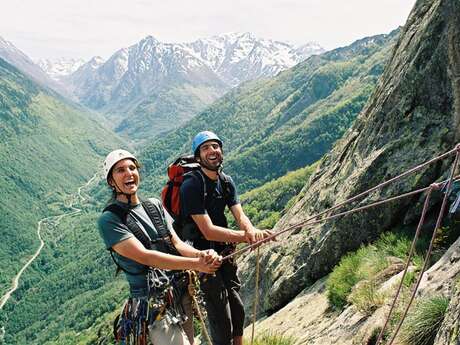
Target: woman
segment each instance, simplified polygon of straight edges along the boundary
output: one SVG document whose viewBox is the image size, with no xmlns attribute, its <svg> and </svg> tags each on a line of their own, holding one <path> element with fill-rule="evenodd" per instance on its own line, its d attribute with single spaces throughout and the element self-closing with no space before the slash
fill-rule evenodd
<svg viewBox="0 0 460 345">
<path fill-rule="evenodd" d="M 108 154 L 104 162 L 104 176 L 113 193 L 112 202 L 104 211 L 98 221 L 99 231 L 118 268 L 124 272 L 129 284 L 131 297 L 126 304 L 123 311 L 118 336 L 125 342 L 135 341 L 146 344 L 149 339 L 157 345 L 169 344 L 186 345 L 193 342 L 193 333 L 188 332 L 190 341 L 186 337 L 181 325 L 184 313 L 180 308 L 182 291 L 178 291 L 173 274 L 164 270 L 192 270 L 213 274 L 219 267 L 222 259 L 212 250 L 200 251 L 181 241 L 172 228 L 159 201 L 155 199 L 149 199 L 143 203 L 139 198 L 138 191 L 140 180 L 138 159 L 127 151 L 118 149 Z"/>
</svg>

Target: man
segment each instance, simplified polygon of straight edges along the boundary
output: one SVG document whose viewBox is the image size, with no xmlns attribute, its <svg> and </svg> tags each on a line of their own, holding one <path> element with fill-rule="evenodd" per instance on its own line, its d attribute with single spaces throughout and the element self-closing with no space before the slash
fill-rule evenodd
<svg viewBox="0 0 460 345">
<path fill-rule="evenodd" d="M 190 344 L 179 324 L 182 312 L 178 312 L 177 303 L 166 303 L 163 294 L 171 297 L 173 293 L 168 289 L 170 285 L 164 282 L 168 280 L 164 270 L 195 270 L 206 273 L 213 273 L 220 265 L 220 257 L 213 251 L 200 251 L 181 241 L 171 227 L 171 223 L 165 221 L 165 214 L 160 202 L 154 198 L 141 203 L 138 194 L 140 180 L 138 160 L 126 150 L 115 150 L 108 154 L 104 163 L 104 172 L 106 180 L 112 191 L 112 203 L 105 209 L 98 222 L 99 230 L 107 248 L 111 250 L 115 263 L 124 272 L 129 284 L 131 297 L 125 306 L 122 318 L 125 322 L 124 329 L 129 325 L 137 325 L 148 320 L 148 330 L 142 327 L 125 332 L 123 340 L 136 337 L 147 343 L 147 337 L 157 345 L 175 344 L 184 345 Z"/>
<path fill-rule="evenodd" d="M 181 216 L 184 220 L 183 231 L 184 239 L 192 241 L 195 248 L 203 250 L 211 248 L 215 250 L 223 256 L 234 250 L 234 246 L 228 243 L 246 242 L 251 243 L 265 239 L 273 233 L 267 230 L 263 231 L 255 228 L 245 214 L 238 200 L 235 184 L 230 176 L 225 175 L 220 171 L 223 160 L 222 142 L 214 132 L 205 131 L 197 134 L 192 143 L 192 150 L 196 160 L 200 165 L 200 170 L 186 174 L 180 190 L 181 210 Z M 230 260 L 223 263 L 214 276 L 207 276 L 201 285 L 204 294 L 210 325 L 213 345 L 242 345 L 244 319 L 244 308 L 239 294 L 240 282 L 237 276 L 237 265 Z M 226 205 L 229 208 L 239 227 L 239 231 L 228 229 L 227 219 L 224 213 Z"/>
</svg>

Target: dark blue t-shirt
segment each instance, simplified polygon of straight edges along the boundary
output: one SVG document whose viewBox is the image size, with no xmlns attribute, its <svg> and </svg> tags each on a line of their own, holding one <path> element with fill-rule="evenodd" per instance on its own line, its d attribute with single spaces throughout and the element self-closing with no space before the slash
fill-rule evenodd
<svg viewBox="0 0 460 345">
<path fill-rule="evenodd" d="M 194 171 L 186 175 L 180 189 L 181 211 L 181 217 L 187 222 L 193 222 L 190 217 L 192 215 L 202 215 L 207 214 L 210 218 L 214 225 L 224 227 L 228 226 L 227 220 L 225 216 L 225 207 L 228 206 L 229 208 L 239 203 L 235 184 L 230 176 L 225 175 L 227 182 L 224 182 L 222 177 L 215 181 L 206 176 L 202 171 Z M 206 189 L 206 199 L 205 196 L 205 187 Z"/>
</svg>

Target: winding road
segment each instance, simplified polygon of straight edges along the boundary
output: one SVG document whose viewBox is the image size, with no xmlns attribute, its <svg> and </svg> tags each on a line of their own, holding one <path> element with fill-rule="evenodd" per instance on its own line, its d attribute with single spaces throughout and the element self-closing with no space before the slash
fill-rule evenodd
<svg viewBox="0 0 460 345">
<path fill-rule="evenodd" d="M 59 224 L 60 220 L 64 217 L 72 216 L 77 214 L 81 212 L 81 209 L 75 207 L 74 205 L 79 202 L 83 202 L 85 199 L 82 194 L 82 190 L 90 185 L 100 174 L 96 174 L 82 186 L 78 188 L 77 193 L 72 196 L 72 200 L 70 202 L 66 207 L 71 210 L 61 215 L 56 216 L 46 217 L 42 219 L 38 222 L 37 230 L 37 234 L 40 244 L 38 248 L 34 254 L 27 262 L 19 271 L 17 275 L 13 278 L 11 287 L 0 299 L 0 311 L 18 287 L 20 279 L 23 273 L 38 256 L 43 248 L 44 242 L 41 236 L 41 232 L 43 224 L 48 222 L 52 222 L 55 226 Z"/>
</svg>

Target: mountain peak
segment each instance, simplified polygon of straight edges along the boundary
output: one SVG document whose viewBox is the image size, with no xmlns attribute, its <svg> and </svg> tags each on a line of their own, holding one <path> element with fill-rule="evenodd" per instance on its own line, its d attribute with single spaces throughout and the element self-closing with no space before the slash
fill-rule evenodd
<svg viewBox="0 0 460 345">
<path fill-rule="evenodd" d="M 74 72 L 86 62 L 82 59 L 69 58 L 61 57 L 62 58 L 50 59 L 39 59 L 35 62 L 40 68 L 48 74 L 51 78 L 55 80 L 59 80 L 63 76 L 68 75 Z"/>
<path fill-rule="evenodd" d="M 155 37 L 151 35 L 148 35 L 142 39 L 137 45 L 143 45 L 148 44 L 155 45 L 161 42 L 155 38 Z"/>
</svg>

